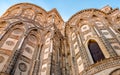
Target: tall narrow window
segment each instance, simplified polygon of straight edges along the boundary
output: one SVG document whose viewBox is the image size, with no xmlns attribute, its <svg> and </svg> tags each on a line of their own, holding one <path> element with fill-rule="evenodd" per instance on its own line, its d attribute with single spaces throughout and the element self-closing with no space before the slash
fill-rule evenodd
<svg viewBox="0 0 120 75">
<path fill-rule="evenodd" d="M 102 52 L 97 42 L 93 40 L 90 40 L 88 44 L 88 47 L 94 62 L 96 63 L 96 62 L 101 60 L 105 58 L 105 57 Z"/>
</svg>

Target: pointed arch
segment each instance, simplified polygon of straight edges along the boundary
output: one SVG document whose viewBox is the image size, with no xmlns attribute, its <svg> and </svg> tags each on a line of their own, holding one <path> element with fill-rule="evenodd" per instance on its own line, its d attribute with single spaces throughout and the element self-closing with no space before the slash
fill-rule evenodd
<svg viewBox="0 0 120 75">
<path fill-rule="evenodd" d="M 4 54 L 0 53 L 0 55 L 1 55 L 5 56 L 4 55 L 7 56 L 3 58 L 6 58 L 2 63 L 3 66 L 1 67 L 0 65 L 1 69 L 0 70 L 4 69 L 8 72 L 6 73 L 10 73 L 13 68 L 11 68 L 15 66 L 13 65 L 16 61 L 16 58 L 18 54 L 19 49 L 18 51 L 18 49 L 20 45 L 22 42 L 21 40 L 24 39 L 22 37 L 24 36 L 25 30 L 23 27 L 25 25 L 23 24 L 22 23 L 20 27 L 18 23 L 16 24 L 15 25 L 11 27 L 6 30 L 6 33 L 3 37 L 0 42 L 1 42 L 0 47 L 1 52 L 4 52 L 2 53 Z M 15 55 L 14 56 L 14 57 L 11 56 Z M 9 66 L 4 66 L 7 65 Z"/>
<path fill-rule="evenodd" d="M 103 54 L 101 49 L 98 44 L 95 40 L 90 39 L 88 43 L 88 48 L 92 57 L 94 62 L 96 63 L 98 61 L 105 59 L 105 58 L 104 54 Z"/>
<path fill-rule="evenodd" d="M 35 61 L 39 51 L 38 52 L 39 48 L 38 46 L 39 42 L 39 38 L 40 39 L 38 35 L 39 34 L 37 30 L 38 29 L 33 28 L 31 29 L 29 29 L 26 35 L 27 35 L 20 49 L 21 51 L 20 50 L 20 55 L 15 66 L 16 69 L 17 67 L 18 70 L 15 69 L 14 74 L 17 75 L 15 74 L 20 75 L 20 71 L 21 72 L 26 75 L 31 74 L 33 72 L 33 68 L 30 68 L 35 66 L 36 65 L 32 63 L 35 63 Z M 24 66 L 24 68 L 21 67 Z"/>
</svg>

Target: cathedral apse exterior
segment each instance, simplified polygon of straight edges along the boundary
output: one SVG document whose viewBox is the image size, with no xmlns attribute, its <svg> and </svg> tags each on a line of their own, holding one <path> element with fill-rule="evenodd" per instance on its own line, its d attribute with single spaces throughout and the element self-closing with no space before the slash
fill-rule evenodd
<svg viewBox="0 0 120 75">
<path fill-rule="evenodd" d="M 33 4 L 27 3 L 21 3 L 13 6 L 8 9 L 5 14 L 2 15 L 0 19 L 0 75 L 120 75 L 120 13 L 119 9 L 112 9 L 111 7 L 107 6 L 101 9 L 88 9 L 82 10 L 75 14 L 66 22 L 64 22 L 62 18 L 59 14 L 56 9 L 54 9 L 50 11 L 46 11 L 40 7 L 37 6 Z"/>
</svg>

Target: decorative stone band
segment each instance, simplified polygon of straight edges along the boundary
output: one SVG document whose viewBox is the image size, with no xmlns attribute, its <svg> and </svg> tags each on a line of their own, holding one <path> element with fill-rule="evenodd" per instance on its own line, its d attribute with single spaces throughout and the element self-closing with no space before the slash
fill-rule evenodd
<svg viewBox="0 0 120 75">
<path fill-rule="evenodd" d="M 0 71 L 0 75 L 10 75 L 2 72 L 1 73 Z"/>
<path fill-rule="evenodd" d="M 120 66 L 120 57 L 112 57 L 114 58 L 110 58 L 102 60 L 101 61 L 94 64 L 90 66 L 81 73 L 83 75 L 92 75 L 99 72 L 104 70 L 107 69 L 117 66 Z"/>
</svg>

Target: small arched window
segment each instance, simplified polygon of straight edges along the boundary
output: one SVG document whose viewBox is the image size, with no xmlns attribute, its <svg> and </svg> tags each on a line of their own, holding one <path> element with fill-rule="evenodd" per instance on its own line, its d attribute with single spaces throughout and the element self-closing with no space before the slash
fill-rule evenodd
<svg viewBox="0 0 120 75">
<path fill-rule="evenodd" d="M 88 42 L 88 46 L 89 50 L 94 62 L 96 63 L 96 62 L 101 60 L 104 59 L 105 59 L 105 57 L 102 52 L 98 44 L 95 40 L 91 40 Z"/>
</svg>

